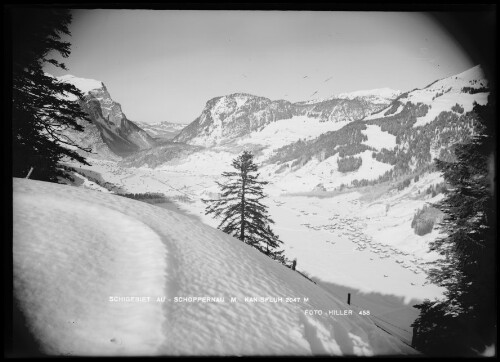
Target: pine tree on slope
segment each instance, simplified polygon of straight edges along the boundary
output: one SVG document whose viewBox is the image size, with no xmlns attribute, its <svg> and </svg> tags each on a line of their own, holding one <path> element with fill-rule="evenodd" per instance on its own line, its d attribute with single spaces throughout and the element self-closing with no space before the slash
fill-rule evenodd
<svg viewBox="0 0 500 362">
<path fill-rule="evenodd" d="M 268 182 L 258 180 L 257 167 L 253 160 L 252 152 L 245 151 L 232 161 L 232 166 L 237 172 L 225 172 L 221 175 L 227 180 L 223 183 L 217 182 L 221 191 L 219 199 L 203 200 L 206 205 L 205 215 L 213 214 L 216 219 L 222 219 L 217 228 L 256 248 L 263 253 L 286 265 L 286 259 L 278 248 L 282 242 L 269 226 L 275 222 L 270 218 L 266 206 L 259 202 L 266 197 L 262 189 Z"/>
<path fill-rule="evenodd" d="M 71 179 L 70 175 L 61 168 L 59 162 L 65 158 L 73 159 L 88 165 L 84 158 L 77 153 L 74 148 L 90 151 L 79 146 L 63 133 L 67 130 L 83 131 L 83 127 L 77 123 L 78 119 L 90 122 L 89 118 L 81 109 L 77 101 L 70 100 L 70 97 L 79 98 L 83 96 L 77 88 L 70 84 L 60 82 L 43 71 L 43 65 L 49 63 L 56 67 L 66 70 L 66 66 L 49 56 L 58 52 L 62 57 L 68 57 L 70 53 L 70 43 L 60 40 L 63 34 L 70 35 L 68 28 L 72 17 L 68 10 L 43 8 L 12 8 L 7 19 L 11 21 L 12 37 L 12 76 L 13 173 L 13 177 L 26 177 L 30 169 L 34 168 L 30 178 L 48 181 L 57 182 L 59 177 Z"/>
<path fill-rule="evenodd" d="M 435 206 L 445 213 L 445 218 L 441 224 L 446 236 L 431 243 L 431 249 L 439 252 L 442 258 L 434 263 L 434 267 L 429 273 L 430 281 L 446 288 L 444 300 L 431 301 L 427 300 L 416 306 L 420 311 L 420 315 L 414 324 L 418 329 L 416 347 L 423 352 L 432 355 L 455 356 L 467 356 L 476 355 L 495 342 L 496 326 L 495 260 L 496 250 L 496 211 L 494 201 L 494 152 L 496 139 L 495 134 L 495 99 L 490 95 L 488 106 L 475 105 L 473 114 L 477 119 L 476 134 L 469 143 L 458 145 L 455 150 L 456 162 L 435 161 L 451 189 L 447 196 Z"/>
</svg>

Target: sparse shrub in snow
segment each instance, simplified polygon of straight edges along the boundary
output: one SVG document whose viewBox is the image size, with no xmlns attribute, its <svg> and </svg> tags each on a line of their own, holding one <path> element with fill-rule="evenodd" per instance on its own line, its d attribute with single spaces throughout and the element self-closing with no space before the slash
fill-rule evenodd
<svg viewBox="0 0 500 362">
<path fill-rule="evenodd" d="M 422 209 L 418 209 L 413 218 L 411 225 L 417 235 L 422 236 L 432 232 L 434 225 L 440 217 L 441 212 L 435 208 L 425 205 Z"/>
<path fill-rule="evenodd" d="M 461 91 L 465 93 L 473 94 L 487 92 L 489 91 L 488 88 L 484 87 L 477 88 L 469 87 L 463 87 Z"/>
<path fill-rule="evenodd" d="M 355 171 L 360 168 L 362 164 L 362 160 L 360 157 L 356 157 L 348 156 L 350 157 L 343 158 L 339 158 L 337 161 L 338 167 L 338 171 L 344 173 L 348 172 Z"/>
<path fill-rule="evenodd" d="M 290 167 L 289 165 L 285 163 L 286 164 L 282 164 L 275 172 L 276 174 L 284 172 L 284 171 Z"/>
<path fill-rule="evenodd" d="M 191 203 L 195 202 L 192 198 L 187 195 L 177 195 L 170 197 L 170 199 L 187 203 Z"/>
<path fill-rule="evenodd" d="M 410 185 L 411 183 L 411 178 L 408 178 L 406 179 L 397 185 L 398 192 L 399 191 L 400 191 L 404 189 Z"/>
<path fill-rule="evenodd" d="M 391 107 L 385 112 L 384 111 L 384 116 L 388 116 L 394 114 L 398 109 L 401 104 L 399 101 L 394 101 Z"/>
<path fill-rule="evenodd" d="M 70 178 L 73 173 L 73 176 L 79 175 L 88 180 L 94 183 L 111 192 L 121 192 L 121 188 L 110 182 L 104 181 L 100 174 L 92 171 L 79 168 L 78 169 L 70 166 L 61 165 L 61 169 L 66 170 L 64 171 L 69 171 L 68 175 Z M 78 182 L 77 180 L 73 179 L 72 182 Z"/>
<path fill-rule="evenodd" d="M 160 193 L 154 193 L 149 192 L 145 193 L 118 193 L 117 195 L 129 198 L 140 201 L 145 201 L 152 204 L 157 203 L 163 203 L 170 202 L 172 201 L 167 198 L 166 198 L 164 194 Z"/>
<path fill-rule="evenodd" d="M 326 192 L 326 189 L 322 183 L 321 183 L 317 185 L 316 185 L 313 190 L 314 191 Z"/>
<path fill-rule="evenodd" d="M 452 111 L 454 111 L 461 114 L 464 112 L 464 108 L 460 105 L 458 103 L 456 104 L 452 107 Z"/>
<path fill-rule="evenodd" d="M 441 182 L 441 183 L 429 186 L 426 190 L 425 193 L 427 194 L 431 194 L 432 197 L 434 197 L 441 193 L 446 194 L 448 191 L 448 189 L 445 183 Z"/>
<path fill-rule="evenodd" d="M 366 179 L 356 180 L 358 179 L 356 179 L 351 182 L 351 184 L 355 187 L 361 187 L 368 186 L 370 183 L 370 181 Z"/>
</svg>

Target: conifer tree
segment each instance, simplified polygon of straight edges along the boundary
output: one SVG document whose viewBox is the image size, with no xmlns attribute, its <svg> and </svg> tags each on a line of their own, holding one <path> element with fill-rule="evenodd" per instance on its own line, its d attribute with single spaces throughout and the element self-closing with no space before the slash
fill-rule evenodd
<svg viewBox="0 0 500 362">
<path fill-rule="evenodd" d="M 203 200 L 206 205 L 205 215 L 212 214 L 217 219 L 221 219 L 218 229 L 256 248 L 263 253 L 284 264 L 287 262 L 282 250 L 277 250 L 282 242 L 272 230 L 270 224 L 275 223 L 268 214 L 267 207 L 260 201 L 266 197 L 262 187 L 269 182 L 258 180 L 257 166 L 253 161 L 253 156 L 251 152 L 245 151 L 232 161 L 232 166 L 236 171 L 221 174 L 227 181 L 217 183 L 221 191 L 219 199 Z"/>
<path fill-rule="evenodd" d="M 446 236 L 438 239 L 430 244 L 430 249 L 438 252 L 442 257 L 434 263 L 429 273 L 429 280 L 445 288 L 445 299 L 432 301 L 428 300 L 414 307 L 420 309 L 420 315 L 414 323 L 418 330 L 414 345 L 422 352 L 433 355 L 458 356 L 469 356 L 476 355 L 495 342 L 496 326 L 496 303 L 495 282 L 496 260 L 496 210 L 494 202 L 494 152 L 496 139 L 495 132 L 495 98 L 490 95 L 488 106 L 481 106 L 476 104 L 470 116 L 476 119 L 475 134 L 468 143 L 457 145 L 455 151 L 456 161 L 450 162 L 436 160 L 437 167 L 443 174 L 446 181 L 451 187 L 446 197 L 435 206 L 446 214 L 441 226 Z"/>
<path fill-rule="evenodd" d="M 60 166 L 60 161 L 67 157 L 88 165 L 83 157 L 76 152 L 75 148 L 90 151 L 77 145 L 64 132 L 68 130 L 83 131 L 83 127 L 76 120 L 82 120 L 90 122 L 90 120 L 80 107 L 77 100 L 83 96 L 77 88 L 70 84 L 61 82 L 43 71 L 43 66 L 47 64 L 66 70 L 65 65 L 52 58 L 57 52 L 64 58 L 70 55 L 70 43 L 62 40 L 61 35 L 70 35 L 68 28 L 72 18 L 69 10 L 44 8 L 11 8 L 8 15 L 12 32 L 12 73 L 13 177 L 26 177 L 32 168 L 31 178 L 55 182 L 61 177 L 71 179 L 70 175 Z"/>
</svg>

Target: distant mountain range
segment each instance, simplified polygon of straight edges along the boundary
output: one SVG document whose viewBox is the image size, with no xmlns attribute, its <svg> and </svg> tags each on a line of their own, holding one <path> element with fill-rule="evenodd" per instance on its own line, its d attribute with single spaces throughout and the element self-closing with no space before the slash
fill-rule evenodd
<svg viewBox="0 0 500 362">
<path fill-rule="evenodd" d="M 327 98 L 321 99 L 316 99 L 308 101 L 300 102 L 298 103 L 307 104 L 317 103 L 334 99 L 352 99 L 361 98 L 371 102 L 375 104 L 385 104 L 389 103 L 403 93 L 399 90 L 395 90 L 388 88 L 377 88 L 379 89 L 363 90 L 350 92 L 337 94 Z"/>
<path fill-rule="evenodd" d="M 475 103 L 486 104 L 488 97 L 488 83 L 479 65 L 462 73 L 436 81 L 426 87 L 403 93 L 387 88 L 339 94 L 326 99 L 292 103 L 285 100 L 274 100 L 245 93 L 236 93 L 211 99 L 196 119 L 188 125 L 180 125 L 167 122 L 152 124 L 130 122 L 123 114 L 119 105 L 112 100 L 104 85 L 99 82 L 69 80 L 87 93 L 82 107 L 90 114 L 95 126 L 89 127 L 80 138 L 105 157 L 105 145 L 110 149 L 112 154 L 124 157 L 122 165 L 132 167 L 147 166 L 155 167 L 175 159 L 179 160 L 207 149 L 237 153 L 244 149 L 250 149 L 255 152 L 262 167 L 277 180 L 306 173 L 319 181 L 327 179 L 330 185 L 323 185 L 328 191 L 342 183 L 364 185 L 416 172 L 430 167 L 434 158 L 451 158 L 454 144 L 465 141 L 471 135 L 474 119 L 470 113 Z"/>
<path fill-rule="evenodd" d="M 182 129 L 188 125 L 186 124 L 175 123 L 164 121 L 162 122 L 153 123 L 135 122 L 136 124 L 150 135 L 157 141 L 168 140 L 172 139 L 180 133 Z"/>
</svg>

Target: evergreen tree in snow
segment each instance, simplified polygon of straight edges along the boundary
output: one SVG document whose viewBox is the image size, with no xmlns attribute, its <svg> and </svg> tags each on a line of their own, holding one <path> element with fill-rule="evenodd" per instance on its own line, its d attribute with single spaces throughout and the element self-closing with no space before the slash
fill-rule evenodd
<svg viewBox="0 0 500 362">
<path fill-rule="evenodd" d="M 71 179 L 71 177 L 61 166 L 59 162 L 65 158 L 73 159 L 85 164 L 89 164 L 74 149 L 80 147 L 64 134 L 65 130 L 83 131 L 83 127 L 76 122 L 80 120 L 91 121 L 81 109 L 77 100 L 70 100 L 70 96 L 76 99 L 83 96 L 79 90 L 72 85 L 60 82 L 42 70 L 45 63 L 66 70 L 65 65 L 54 59 L 53 55 L 58 53 L 63 57 L 68 57 L 70 53 L 70 43 L 61 40 L 61 36 L 70 34 L 68 28 L 72 18 L 69 10 L 44 8 L 10 8 L 7 17 L 12 30 L 12 73 L 13 177 L 26 177 L 32 167 L 30 178 L 48 181 L 57 182 L 59 177 Z"/>
<path fill-rule="evenodd" d="M 281 250 L 277 250 L 282 242 L 272 230 L 270 224 L 275 223 L 268 214 L 267 207 L 260 201 L 266 197 L 263 191 L 263 186 L 269 182 L 258 180 L 257 166 L 253 161 L 253 156 L 251 152 L 245 151 L 232 161 L 232 166 L 236 171 L 223 173 L 222 176 L 226 179 L 224 183 L 216 182 L 221 190 L 219 199 L 203 200 L 206 205 L 205 215 L 212 214 L 217 219 L 222 219 L 217 228 L 256 248 L 260 251 L 283 264 L 288 263 Z"/>
<path fill-rule="evenodd" d="M 477 119 L 475 133 L 470 142 L 456 146 L 454 163 L 436 160 L 437 166 L 451 188 L 445 198 L 435 205 L 446 214 L 441 226 L 446 236 L 438 239 L 430 244 L 430 249 L 439 252 L 441 258 L 435 262 L 429 273 L 429 280 L 445 288 L 445 298 L 442 300 L 426 301 L 414 307 L 420 309 L 420 315 L 414 324 L 418 330 L 415 347 L 425 353 L 433 355 L 460 356 L 471 356 L 483 352 L 486 346 L 490 346 L 495 343 L 496 327 L 496 285 L 495 281 L 496 263 L 496 220 L 494 172 L 494 152 L 496 139 L 495 120 L 495 98 L 490 95 L 488 106 L 481 106 L 476 104 L 471 115 Z"/>
</svg>

